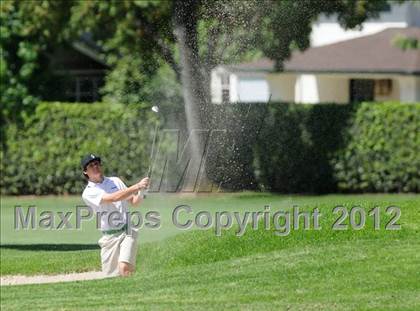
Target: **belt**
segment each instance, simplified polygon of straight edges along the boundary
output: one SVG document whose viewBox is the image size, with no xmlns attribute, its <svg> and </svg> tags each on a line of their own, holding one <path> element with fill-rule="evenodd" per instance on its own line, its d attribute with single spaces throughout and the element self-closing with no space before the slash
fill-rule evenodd
<svg viewBox="0 0 420 311">
<path fill-rule="evenodd" d="M 120 229 L 106 230 L 105 230 L 101 232 L 105 235 L 110 235 L 118 233 L 121 233 L 127 230 L 127 224 L 126 224 L 121 228 Z"/>
</svg>

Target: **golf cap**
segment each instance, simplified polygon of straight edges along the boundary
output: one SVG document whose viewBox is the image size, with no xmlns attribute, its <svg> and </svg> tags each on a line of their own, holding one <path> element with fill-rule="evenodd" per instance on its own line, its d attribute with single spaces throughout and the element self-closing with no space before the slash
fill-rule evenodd
<svg viewBox="0 0 420 311">
<path fill-rule="evenodd" d="M 101 158 L 98 156 L 94 154 L 89 154 L 85 156 L 84 156 L 81 161 L 81 165 L 83 169 L 84 170 L 85 170 L 87 165 L 91 162 L 95 160 L 101 162 Z"/>
</svg>

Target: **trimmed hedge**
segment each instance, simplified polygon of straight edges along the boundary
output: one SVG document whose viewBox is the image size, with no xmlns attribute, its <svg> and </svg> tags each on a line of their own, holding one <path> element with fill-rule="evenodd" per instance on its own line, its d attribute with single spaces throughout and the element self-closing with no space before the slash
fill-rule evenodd
<svg viewBox="0 0 420 311">
<path fill-rule="evenodd" d="M 213 129 L 227 129 L 226 134 L 209 152 L 207 175 L 213 182 L 222 184 L 225 189 L 260 189 L 288 193 L 369 192 L 420 192 L 420 104 L 389 103 L 335 104 L 306 105 L 279 103 L 265 103 L 213 105 L 209 117 L 209 127 Z M 95 104 L 40 103 L 33 116 L 26 118 L 22 127 L 8 126 L 1 151 L 2 167 L 1 194 L 46 194 L 81 193 L 85 183 L 81 173 L 79 162 L 82 155 L 91 152 L 99 153 L 106 164 L 105 174 L 123 176 L 127 184 L 146 174 L 156 117 L 146 104 L 127 105 Z M 166 128 L 175 126 L 173 118 L 175 114 L 169 111 L 173 121 L 168 118 Z M 178 112 L 176 119 L 182 119 Z"/>
<path fill-rule="evenodd" d="M 135 178 L 146 175 L 149 159 L 149 147 L 151 143 L 155 119 L 147 105 L 115 105 L 99 103 L 92 104 L 39 103 L 33 116 L 25 119 L 23 129 L 12 126 L 7 127 L 7 136 L 2 162 L 2 194 L 48 194 L 81 193 L 84 187 L 85 183 L 80 166 L 80 160 L 83 155 L 91 152 L 100 154 L 106 165 L 106 173 L 118 176 L 124 176 L 126 182 L 133 182 Z"/>
<path fill-rule="evenodd" d="M 217 153 L 226 155 L 215 162 L 210 172 L 216 182 L 220 182 L 231 189 L 255 189 L 256 185 L 265 190 L 287 193 L 371 192 L 420 192 L 420 105 L 395 102 L 376 103 L 346 104 L 324 104 L 311 105 L 279 103 L 261 103 L 215 106 L 214 121 L 213 128 L 229 128 L 222 151 Z"/>
<path fill-rule="evenodd" d="M 215 106 L 213 114 L 215 122 L 213 128 L 225 128 L 229 129 L 225 139 L 224 149 L 222 160 L 216 161 L 210 171 L 214 177 L 215 172 L 224 177 L 216 180 L 231 189 L 243 188 L 252 189 L 258 188 L 271 191 L 287 193 L 321 193 L 338 191 L 331 164 L 331 157 L 342 144 L 347 121 L 357 107 L 353 105 L 339 105 L 331 104 L 307 105 L 280 103 L 253 103 L 231 105 Z"/>
<path fill-rule="evenodd" d="M 384 103 L 363 103 L 358 107 L 357 112 L 352 119 L 352 123 L 346 132 L 346 144 L 337 154 L 335 158 L 331 161 L 338 189 L 345 191 L 358 192 L 420 192 L 420 104 Z"/>
<path fill-rule="evenodd" d="M 264 139 L 259 139 L 256 146 L 260 171 L 258 182 L 272 191 L 289 193 L 291 192 L 320 193 L 337 192 L 333 169 L 330 162 L 336 151 L 344 145 L 344 135 L 355 108 L 353 105 L 337 105 L 333 104 L 311 105 L 305 105 L 287 104 L 277 105 L 271 104 L 270 109 L 269 123 L 263 129 L 261 135 Z"/>
</svg>

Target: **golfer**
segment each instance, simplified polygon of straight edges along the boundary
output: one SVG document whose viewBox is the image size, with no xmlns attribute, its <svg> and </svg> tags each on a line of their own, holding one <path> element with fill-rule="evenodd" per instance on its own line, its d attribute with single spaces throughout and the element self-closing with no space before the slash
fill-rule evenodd
<svg viewBox="0 0 420 311">
<path fill-rule="evenodd" d="M 141 203 L 143 199 L 140 191 L 147 188 L 149 183 L 149 178 L 144 178 L 139 182 L 127 188 L 121 179 L 117 177 L 105 177 L 102 172 L 101 162 L 101 158 L 94 154 L 90 154 L 82 158 L 81 163 L 84 175 L 89 182 L 83 192 L 82 197 L 85 203 L 89 206 L 99 215 L 101 222 L 101 229 L 103 236 L 99 239 L 98 243 L 101 248 L 101 253 L 102 271 L 108 276 L 130 276 L 135 270 L 138 230 L 127 226 L 129 220 L 127 216 L 128 208 L 128 202 L 137 207 Z"/>
</svg>

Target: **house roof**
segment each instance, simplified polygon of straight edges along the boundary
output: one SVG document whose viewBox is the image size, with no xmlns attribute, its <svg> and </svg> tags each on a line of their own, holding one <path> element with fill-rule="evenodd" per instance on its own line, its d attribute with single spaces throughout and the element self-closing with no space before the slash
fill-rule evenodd
<svg viewBox="0 0 420 311">
<path fill-rule="evenodd" d="M 284 63 L 284 72 L 351 73 L 398 73 L 420 75 L 420 50 L 403 50 L 399 47 L 395 46 L 393 42 L 398 35 L 406 37 L 414 37 L 420 39 L 420 28 L 416 27 L 410 27 L 406 28 L 390 28 L 375 34 L 361 37 L 323 46 L 310 48 L 302 52 L 297 51 L 292 54 L 291 58 Z M 237 71 L 263 71 L 267 72 L 274 71 L 274 61 L 265 58 L 252 62 L 227 67 Z"/>
<path fill-rule="evenodd" d="M 103 72 L 109 68 L 106 64 L 91 55 L 91 53 L 86 53 L 86 50 L 81 48 L 81 46 L 73 43 L 71 44 L 65 44 L 56 48 L 50 56 L 51 66 L 56 73 L 67 72 L 78 72 L 82 71 L 86 72 L 90 71 L 99 72 Z"/>
</svg>

